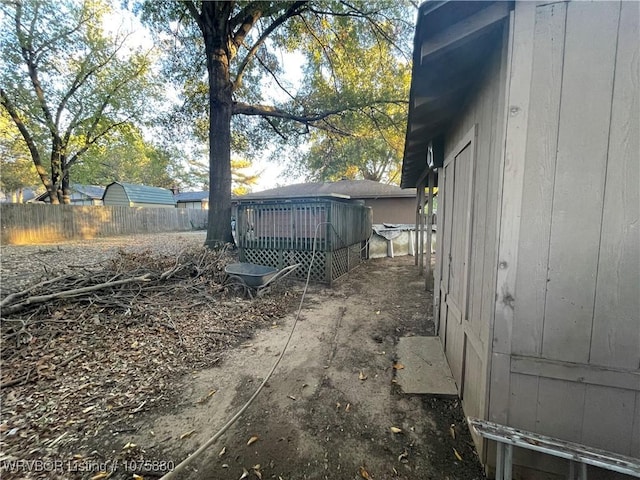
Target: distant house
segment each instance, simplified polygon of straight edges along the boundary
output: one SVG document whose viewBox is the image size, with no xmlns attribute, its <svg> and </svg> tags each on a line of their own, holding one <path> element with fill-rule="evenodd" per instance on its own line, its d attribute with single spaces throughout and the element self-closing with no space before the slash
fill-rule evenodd
<svg viewBox="0 0 640 480">
<path fill-rule="evenodd" d="M 118 182 L 113 182 L 106 187 L 102 200 L 105 206 L 153 207 L 154 208 L 176 208 L 176 203 L 173 193 L 167 189 L 156 187 Z"/>
<path fill-rule="evenodd" d="M 102 205 L 102 197 L 106 187 L 93 185 L 72 184 L 70 185 L 71 195 L 71 205 Z M 32 199 L 31 202 L 41 202 L 50 203 L 50 199 L 49 192 L 46 192 Z"/>
<path fill-rule="evenodd" d="M 196 192 L 185 192 L 175 193 L 174 196 L 176 203 L 177 208 L 182 208 L 204 210 L 208 210 L 209 206 L 209 191 L 198 191 Z"/>
<path fill-rule="evenodd" d="M 416 189 L 402 189 L 397 186 L 385 184 L 369 180 L 343 180 L 335 182 L 315 182 L 290 185 L 248 194 L 236 199 L 241 200 L 253 200 L 294 199 L 304 197 L 338 195 L 353 200 L 361 200 L 365 206 L 371 207 L 373 212 L 373 224 L 391 223 L 396 224 L 415 224 L 415 205 Z"/>
</svg>

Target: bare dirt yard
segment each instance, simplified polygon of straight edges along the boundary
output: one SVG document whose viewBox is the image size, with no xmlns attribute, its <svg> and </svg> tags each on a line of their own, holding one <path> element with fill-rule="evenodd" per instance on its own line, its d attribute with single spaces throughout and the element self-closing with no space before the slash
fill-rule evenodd
<svg viewBox="0 0 640 480">
<path fill-rule="evenodd" d="M 204 232 L 137 236 L 56 245 L 2 246 L 2 370 L 0 442 L 1 478 L 102 479 L 160 478 L 210 439 L 246 403 L 280 356 L 280 364 L 259 395 L 235 424 L 175 478 L 186 479 L 326 479 L 330 480 L 381 479 L 484 479 L 458 400 L 405 394 L 394 380 L 399 365 L 395 347 L 402 336 L 433 334 L 433 321 L 427 314 L 431 300 L 410 256 L 369 260 L 330 287 L 311 284 L 288 348 L 282 352 L 294 324 L 304 284 L 290 279 L 279 282 L 269 294 L 251 301 L 224 287 L 224 265 L 237 260 L 234 252 L 211 252 L 202 248 Z M 33 283 L 55 279 L 18 296 Z"/>
</svg>

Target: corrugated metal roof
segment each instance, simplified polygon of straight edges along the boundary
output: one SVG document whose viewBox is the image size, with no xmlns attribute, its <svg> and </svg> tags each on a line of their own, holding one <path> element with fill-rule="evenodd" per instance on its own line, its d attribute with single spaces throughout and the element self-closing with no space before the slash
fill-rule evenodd
<svg viewBox="0 0 640 480">
<path fill-rule="evenodd" d="M 172 205 L 176 204 L 173 194 L 170 190 L 162 188 L 142 185 L 132 184 L 121 182 L 113 182 L 106 187 L 105 194 L 111 185 L 118 184 L 125 190 L 130 202 L 137 203 Z"/>
<path fill-rule="evenodd" d="M 369 180 L 343 180 L 336 182 L 314 182 L 297 184 L 285 186 L 248 194 L 243 196 L 237 197 L 237 200 L 251 200 L 281 198 L 292 198 L 326 196 L 340 196 L 354 199 L 377 198 L 412 197 L 416 195 L 415 189 L 402 189 L 398 186 L 385 184 Z"/>
<path fill-rule="evenodd" d="M 70 188 L 75 191 L 88 197 L 92 199 L 96 199 L 101 200 L 104 194 L 105 188 L 102 186 L 92 185 L 72 184 Z"/>
</svg>

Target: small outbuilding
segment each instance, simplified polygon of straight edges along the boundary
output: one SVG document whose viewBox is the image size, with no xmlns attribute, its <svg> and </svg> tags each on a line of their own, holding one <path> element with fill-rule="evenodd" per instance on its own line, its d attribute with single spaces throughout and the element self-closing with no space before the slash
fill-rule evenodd
<svg viewBox="0 0 640 480">
<path fill-rule="evenodd" d="M 70 205 L 102 205 L 102 199 L 106 187 L 95 185 L 71 184 L 69 188 L 71 193 L 70 198 Z M 39 202 L 50 203 L 50 199 L 49 192 L 46 192 L 29 201 L 32 202 Z"/>
<path fill-rule="evenodd" d="M 154 208 L 176 208 L 176 201 L 171 190 L 163 188 L 119 182 L 113 182 L 106 187 L 102 200 L 105 206 L 151 207 Z"/>
<path fill-rule="evenodd" d="M 521 445 L 512 453 L 519 470 L 514 478 L 542 478 L 540 471 L 568 474 L 577 466 L 555 456 L 559 452 L 579 464 L 579 456 L 567 456 L 568 442 L 604 451 L 601 464 L 616 471 L 640 474 L 640 92 L 640 3 L 633 1 L 548 1 L 488 2 L 427 1 L 420 6 L 415 36 L 413 70 L 401 187 L 423 190 L 438 175 L 439 196 L 436 262 L 433 295 L 436 327 L 466 415 L 499 425 L 492 440 L 473 434 L 481 460 L 491 471 L 496 461 L 496 438 L 503 434 L 511 441 L 501 460 L 511 461 L 511 445 Z M 562 441 L 545 450 L 513 433 L 513 428 Z M 622 455 L 631 461 L 606 460 L 606 455 Z M 612 478 L 595 469 L 588 478 Z M 586 478 L 586 466 L 578 478 Z"/>
<path fill-rule="evenodd" d="M 182 208 L 200 210 L 208 210 L 209 206 L 209 191 L 197 191 L 195 192 L 184 192 L 174 193 L 177 208 Z"/>
<path fill-rule="evenodd" d="M 283 269 L 287 266 L 297 264 L 302 265 L 292 275 L 305 279 L 311 265 L 311 280 L 330 284 L 359 265 L 366 256 L 366 243 L 371 234 L 371 208 L 338 195 L 321 195 L 282 199 L 260 200 L 243 199 L 238 201 L 236 209 L 236 237 L 241 261 Z"/>
</svg>

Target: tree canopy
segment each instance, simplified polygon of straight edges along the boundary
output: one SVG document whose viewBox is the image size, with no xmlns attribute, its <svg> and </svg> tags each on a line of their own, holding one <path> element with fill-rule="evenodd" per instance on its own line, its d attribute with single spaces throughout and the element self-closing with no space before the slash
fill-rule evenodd
<svg viewBox="0 0 640 480">
<path fill-rule="evenodd" d="M 413 28 L 411 4 L 394 0 L 349 2 L 336 1 L 291 2 L 265 1 L 173 2 L 146 2 L 140 5 L 145 18 L 170 56 L 165 65 L 167 74 L 180 88 L 180 98 L 183 107 L 172 120 L 173 125 L 188 125 L 202 135 L 206 134 L 209 145 L 210 205 L 207 245 L 213 246 L 231 239 L 231 151 L 245 153 L 262 149 L 267 141 L 277 138 L 284 144 L 295 146 L 301 135 L 318 132 L 326 151 L 342 137 L 351 137 L 356 143 L 351 146 L 354 155 L 362 155 L 352 146 L 358 142 L 358 132 L 383 127 L 388 131 L 378 146 L 379 154 L 366 156 L 374 162 L 388 163 L 394 148 L 389 130 L 401 116 L 407 103 L 406 78 L 407 51 Z M 301 82 L 297 85 L 287 78 L 286 57 L 283 53 L 303 52 L 305 61 Z M 376 88 L 376 80 L 384 79 L 385 87 L 393 86 L 394 67 L 400 75 L 400 88 Z M 190 121 L 176 122 L 179 117 Z"/>
<path fill-rule="evenodd" d="M 15 198 L 18 203 L 22 201 L 22 193 L 27 188 L 34 188 L 38 186 L 39 180 L 35 167 L 30 157 L 29 152 L 21 138 L 19 132 L 6 111 L 0 109 L 0 188 L 5 195 Z"/>
<path fill-rule="evenodd" d="M 70 173 L 86 152 L 103 144 L 109 135 L 115 135 L 118 130 L 142 119 L 156 91 L 151 75 L 152 53 L 133 46 L 126 31 L 109 34 L 105 31 L 106 16 L 112 13 L 110 3 L 105 0 L 63 1 L 15 0 L 2 3 L 0 50 L 2 56 L 0 94 L 1 102 L 22 136 L 41 181 L 49 193 L 53 203 L 69 202 Z"/>
<path fill-rule="evenodd" d="M 133 124 L 123 124 L 117 129 L 112 130 L 104 136 L 102 141 L 84 155 L 77 163 L 74 168 L 74 182 L 79 183 L 105 185 L 113 181 L 120 181 L 169 188 L 176 186 L 182 170 L 180 163 L 180 156 L 175 152 L 169 152 L 162 148 L 152 145 L 144 139 L 142 131 Z"/>
</svg>

